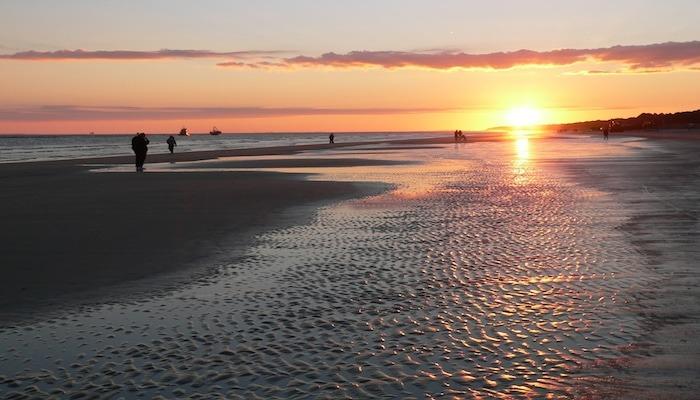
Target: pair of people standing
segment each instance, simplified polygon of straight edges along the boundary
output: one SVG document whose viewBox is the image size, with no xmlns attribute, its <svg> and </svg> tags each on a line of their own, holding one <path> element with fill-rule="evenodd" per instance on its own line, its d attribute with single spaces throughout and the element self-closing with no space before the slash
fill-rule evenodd
<svg viewBox="0 0 700 400">
<path fill-rule="evenodd" d="M 148 150 L 148 145 L 150 142 L 146 137 L 145 133 L 141 132 L 136 134 L 132 139 L 132 149 L 135 154 L 135 164 L 137 172 L 144 172 L 143 164 L 144 165 Z M 171 154 L 174 154 L 174 149 L 177 144 L 175 138 L 171 135 L 167 140 L 168 148 Z"/>
</svg>

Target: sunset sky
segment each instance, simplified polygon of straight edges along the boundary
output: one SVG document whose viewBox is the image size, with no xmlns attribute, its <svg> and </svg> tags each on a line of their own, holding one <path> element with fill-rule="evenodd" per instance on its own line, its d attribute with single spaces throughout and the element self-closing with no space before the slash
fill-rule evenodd
<svg viewBox="0 0 700 400">
<path fill-rule="evenodd" d="M 641 111 L 667 112 L 700 109 L 700 7 L 696 0 L 640 1 L 419 1 L 415 0 L 297 1 L 164 0 L 78 1 L 5 0 L 0 7 L 0 133 L 129 133 L 140 129 L 150 132 L 176 132 L 183 126 L 202 133 L 216 125 L 225 132 L 316 131 L 381 131 L 481 129 L 508 123 L 507 114 L 516 107 L 539 109 L 543 123 L 638 115 Z"/>
</svg>

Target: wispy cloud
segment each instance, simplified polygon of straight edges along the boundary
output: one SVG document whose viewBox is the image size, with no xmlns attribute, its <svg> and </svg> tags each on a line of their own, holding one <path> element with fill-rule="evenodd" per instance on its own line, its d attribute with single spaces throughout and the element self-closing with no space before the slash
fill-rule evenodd
<svg viewBox="0 0 700 400">
<path fill-rule="evenodd" d="M 167 120 L 225 118 L 253 118 L 328 115 L 390 115 L 436 113 L 458 111 L 458 109 L 442 108 L 336 108 L 290 107 L 272 108 L 262 107 L 130 107 L 126 106 L 96 107 L 73 105 L 48 105 L 46 106 L 7 108 L 0 108 L 0 121 L 67 121 L 130 120 Z"/>
<path fill-rule="evenodd" d="M 33 51 L 34 50 L 18 52 L 11 54 L 0 54 L 0 59 L 34 61 L 54 61 L 77 60 L 142 60 L 175 59 L 232 58 L 239 58 L 244 59 L 253 58 L 278 56 L 289 52 L 278 50 L 257 50 L 222 52 L 206 50 L 200 50 L 164 49 L 153 51 L 119 50 L 85 50 L 79 49 L 77 50 Z"/>
<path fill-rule="evenodd" d="M 254 62 L 244 61 L 229 61 L 217 63 L 217 66 L 224 67 L 255 68 L 253 69 L 262 68 L 285 68 L 289 65 L 283 60 L 279 61 L 258 61 Z"/>
<path fill-rule="evenodd" d="M 487 69 L 498 70 L 524 66 L 566 66 L 581 62 L 608 62 L 620 64 L 630 71 L 643 72 L 649 70 L 657 70 L 675 67 L 688 67 L 700 64 L 700 41 L 671 42 L 643 45 L 613 46 L 605 48 L 583 49 L 562 49 L 547 51 L 538 51 L 525 49 L 508 52 L 498 52 L 478 54 L 450 51 L 414 52 L 390 51 L 357 51 L 341 54 L 331 52 L 318 56 L 299 56 L 284 58 L 274 62 L 232 64 L 224 62 L 217 65 L 238 67 L 242 66 L 263 67 L 306 68 L 320 67 L 351 68 L 377 67 L 390 69 L 397 68 L 420 68 L 441 70 L 454 69 Z"/>
<path fill-rule="evenodd" d="M 671 72 L 675 69 L 672 67 L 663 67 L 665 68 L 653 69 L 645 69 L 647 68 L 639 69 L 622 69 L 600 70 L 585 70 L 569 72 L 565 73 L 565 75 L 602 76 L 607 75 L 618 75 L 641 74 L 651 74 L 658 73 Z M 687 67 L 688 70 L 698 70 L 698 68 L 692 67 Z"/>
</svg>

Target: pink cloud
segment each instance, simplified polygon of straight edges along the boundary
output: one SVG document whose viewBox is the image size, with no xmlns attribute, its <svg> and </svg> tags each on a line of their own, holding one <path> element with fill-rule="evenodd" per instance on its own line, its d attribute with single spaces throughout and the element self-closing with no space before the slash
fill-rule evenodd
<svg viewBox="0 0 700 400">
<path fill-rule="evenodd" d="M 562 49 L 547 51 L 523 50 L 478 54 L 450 51 L 425 52 L 381 51 L 354 51 L 343 54 L 330 52 L 317 57 L 309 56 L 299 56 L 281 59 L 278 63 L 242 63 L 236 64 L 220 63 L 219 66 L 253 66 L 260 67 L 273 66 L 291 68 L 333 67 L 340 68 L 377 67 L 390 69 L 411 67 L 443 70 L 456 68 L 467 69 L 507 69 L 520 66 L 564 66 L 586 61 L 610 62 L 619 63 L 631 70 L 658 69 L 664 67 L 687 67 L 700 64 L 700 41 L 672 42 L 644 45 L 615 46 L 606 48 L 586 49 Z"/>
<path fill-rule="evenodd" d="M 593 51 L 592 58 L 601 61 L 608 61 L 619 62 L 627 65 L 633 69 L 643 69 L 676 66 L 687 66 L 700 63 L 700 41 L 692 41 L 690 42 L 670 42 L 647 45 L 623 46 L 616 46 L 605 49 L 597 49 Z"/>
<path fill-rule="evenodd" d="M 634 72 L 666 71 L 676 68 L 695 69 L 700 63 L 700 41 L 684 42 L 671 42 L 642 45 L 626 45 L 589 49 L 562 49 L 543 51 L 523 49 L 514 51 L 473 54 L 452 50 L 412 51 L 354 51 L 342 54 L 331 52 L 316 56 L 301 55 L 290 57 L 283 57 L 290 52 L 274 50 L 260 50 L 221 52 L 206 50 L 189 50 L 167 49 L 152 51 L 118 50 L 84 50 L 26 51 L 9 54 L 0 54 L 0 59 L 32 61 L 93 60 L 135 60 L 228 58 L 216 64 L 221 67 L 238 68 L 311 68 L 323 67 L 344 68 L 364 68 L 371 67 L 392 69 L 399 68 L 420 68 L 440 70 L 455 69 L 487 69 L 498 70 L 524 66 L 565 66 L 583 62 L 606 62 L 620 64 L 621 71 Z"/>
</svg>

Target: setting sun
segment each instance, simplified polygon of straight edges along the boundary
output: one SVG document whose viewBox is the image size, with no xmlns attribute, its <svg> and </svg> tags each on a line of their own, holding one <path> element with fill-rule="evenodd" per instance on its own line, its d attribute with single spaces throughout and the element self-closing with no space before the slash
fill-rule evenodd
<svg viewBox="0 0 700 400">
<path fill-rule="evenodd" d="M 509 125 L 516 127 L 526 127 L 531 126 L 537 124 L 541 121 L 541 111 L 537 109 L 530 107 L 517 107 L 519 108 L 514 108 L 508 111 L 506 117 Z"/>
</svg>

